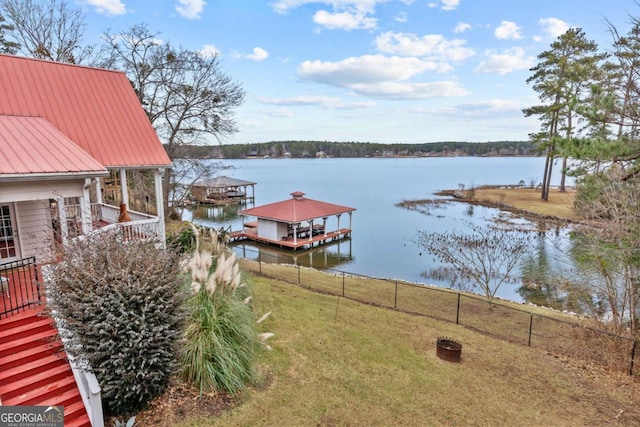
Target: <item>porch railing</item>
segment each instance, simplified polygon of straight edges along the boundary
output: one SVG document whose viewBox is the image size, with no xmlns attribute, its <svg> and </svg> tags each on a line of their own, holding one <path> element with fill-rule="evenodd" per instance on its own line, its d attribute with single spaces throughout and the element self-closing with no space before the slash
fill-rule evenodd
<svg viewBox="0 0 640 427">
<path fill-rule="evenodd" d="M 39 305 L 43 303 L 43 297 L 39 285 L 40 279 L 35 257 L 31 257 L 23 259 L 0 264 L 0 318 L 9 316 Z"/>
<path fill-rule="evenodd" d="M 93 233 L 115 232 L 125 241 L 143 240 L 152 239 L 161 239 L 161 233 L 159 219 L 157 218 L 145 220 L 120 223 L 113 223 L 93 231 Z"/>
<path fill-rule="evenodd" d="M 100 220 L 110 223 L 115 223 L 119 220 L 120 211 L 118 207 L 110 205 L 93 203 L 91 206 L 93 222 Z M 128 213 L 132 221 L 142 221 L 154 219 L 158 219 L 155 216 L 135 211 L 128 210 Z"/>
</svg>

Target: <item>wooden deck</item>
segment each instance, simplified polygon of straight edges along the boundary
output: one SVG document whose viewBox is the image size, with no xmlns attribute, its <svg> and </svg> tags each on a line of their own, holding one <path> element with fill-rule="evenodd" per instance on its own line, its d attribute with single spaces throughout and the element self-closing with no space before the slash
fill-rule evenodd
<svg viewBox="0 0 640 427">
<path fill-rule="evenodd" d="M 344 238 L 349 237 L 352 230 L 348 228 L 343 228 L 323 234 L 318 234 L 311 237 L 297 238 L 295 243 L 293 237 L 288 237 L 281 240 L 274 240 L 261 237 L 257 235 L 257 229 L 253 228 L 246 229 L 243 231 L 232 231 L 229 235 L 230 241 L 235 241 L 247 239 L 253 241 L 272 245 L 276 245 L 282 248 L 298 249 L 303 248 L 311 248 L 311 247 Z"/>
</svg>

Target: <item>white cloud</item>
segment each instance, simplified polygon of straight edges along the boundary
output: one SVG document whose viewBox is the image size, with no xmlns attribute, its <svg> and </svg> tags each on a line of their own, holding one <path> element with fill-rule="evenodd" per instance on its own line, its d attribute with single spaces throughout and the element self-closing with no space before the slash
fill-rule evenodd
<svg viewBox="0 0 640 427">
<path fill-rule="evenodd" d="M 454 29 L 454 32 L 457 33 L 462 33 L 466 31 L 471 29 L 472 27 L 470 24 L 462 22 L 459 22 Z"/>
<path fill-rule="evenodd" d="M 337 62 L 305 61 L 299 65 L 297 72 L 300 77 L 304 79 L 341 87 L 350 87 L 355 84 L 369 84 L 390 81 L 403 81 L 426 71 L 437 71 L 440 65 L 436 63 L 422 60 L 418 58 L 390 57 L 382 55 L 366 55 L 359 57 L 351 57 Z"/>
<path fill-rule="evenodd" d="M 447 10 L 445 11 L 454 10 L 459 6 L 460 0 L 442 0 L 442 10 Z"/>
<path fill-rule="evenodd" d="M 527 56 L 525 50 L 520 47 L 514 47 L 500 52 L 489 50 L 485 52 L 485 56 L 489 59 L 480 63 L 480 65 L 473 71 L 480 73 L 494 73 L 500 75 L 504 75 L 516 71 L 530 69 L 535 63 L 535 57 L 531 56 Z"/>
<path fill-rule="evenodd" d="M 516 112 L 519 114 L 524 106 L 514 100 L 496 99 L 489 99 L 491 100 L 480 101 L 472 103 L 460 104 L 455 107 L 457 111 L 464 113 L 469 116 L 484 116 L 497 113 Z"/>
<path fill-rule="evenodd" d="M 353 57 L 337 62 L 305 61 L 298 68 L 298 75 L 303 79 L 338 87 L 349 88 L 359 95 L 394 100 L 405 99 L 409 100 L 465 95 L 469 92 L 454 81 L 426 82 L 408 82 L 408 80 L 426 71 L 438 71 L 442 65 L 432 61 L 425 61 L 418 58 L 411 58 L 394 56 L 390 57 L 382 55 L 366 55 L 359 57 Z"/>
<path fill-rule="evenodd" d="M 353 9 L 360 10 L 366 10 L 373 11 L 376 5 L 382 3 L 386 3 L 394 0 L 277 0 L 270 3 L 271 8 L 276 12 L 282 14 L 288 13 L 290 10 L 309 4 L 319 4 L 332 6 L 336 10 L 340 9 L 345 10 Z M 399 0 L 401 3 L 410 4 L 415 0 Z M 445 0 L 445 2 L 453 2 L 458 3 L 460 0 Z"/>
<path fill-rule="evenodd" d="M 458 82 L 450 81 L 440 81 L 436 82 L 422 83 L 398 82 L 387 82 L 372 84 L 361 84 L 353 85 L 352 88 L 355 92 L 361 95 L 391 100 L 411 100 L 453 97 L 468 95 L 470 92 L 463 88 Z"/>
<path fill-rule="evenodd" d="M 501 40 L 510 39 L 514 40 L 523 38 L 520 32 L 520 27 L 516 23 L 509 21 L 503 20 L 500 25 L 495 29 L 494 34 L 497 39 Z"/>
<path fill-rule="evenodd" d="M 466 41 L 459 39 L 447 40 L 444 36 L 436 34 L 425 35 L 419 38 L 416 34 L 387 32 L 378 36 L 374 42 L 378 50 L 385 53 L 396 54 L 406 56 L 420 56 L 435 60 L 444 61 L 461 61 L 466 59 L 475 55 L 475 51 L 471 48 L 465 47 Z"/>
<path fill-rule="evenodd" d="M 269 55 L 267 51 L 259 47 L 255 47 L 252 52 L 252 54 L 246 55 L 246 58 L 252 60 L 259 62 L 264 60 L 268 58 Z"/>
<path fill-rule="evenodd" d="M 204 57 L 213 57 L 221 54 L 221 51 L 215 46 L 210 44 L 206 44 L 200 49 L 199 53 Z"/>
<path fill-rule="evenodd" d="M 270 117 L 281 118 L 290 118 L 294 116 L 294 114 L 290 111 L 286 109 L 275 109 L 267 112 L 267 113 Z"/>
<path fill-rule="evenodd" d="M 203 10 L 206 3 L 204 0 L 177 0 L 177 4 L 175 10 L 183 17 L 189 19 L 200 19 Z"/>
<path fill-rule="evenodd" d="M 268 104 L 282 106 L 319 106 L 326 109 L 350 110 L 363 109 L 374 107 L 377 105 L 374 101 L 366 101 L 346 102 L 337 97 L 319 96 L 296 96 L 298 97 L 280 98 L 259 98 L 258 101 L 264 104 Z"/>
<path fill-rule="evenodd" d="M 364 13 L 338 12 L 331 13 L 323 10 L 318 10 L 313 17 L 313 21 L 317 24 L 330 30 L 337 29 L 347 30 L 362 29 L 373 29 L 377 28 L 377 19 L 369 17 Z"/>
<path fill-rule="evenodd" d="M 88 5 L 92 6 L 96 9 L 97 13 L 112 16 L 121 15 L 127 12 L 125 4 L 118 0 L 84 0 Z"/>
<path fill-rule="evenodd" d="M 258 62 L 260 62 L 268 58 L 269 54 L 267 51 L 259 47 L 255 47 L 252 52 L 253 53 L 247 54 L 237 53 L 237 52 L 233 54 L 234 57 L 252 60 Z"/>
<path fill-rule="evenodd" d="M 544 18 L 539 20 L 538 23 L 543 27 L 543 31 L 554 39 L 565 33 L 571 26 L 564 21 L 557 18 L 549 17 L 551 18 Z"/>
<path fill-rule="evenodd" d="M 373 29 L 377 28 L 378 20 L 373 17 L 377 5 L 388 2 L 397 1 L 407 4 L 411 4 L 415 0 L 277 0 L 270 3 L 271 8 L 277 13 L 286 14 L 291 10 L 306 5 L 316 4 L 331 7 L 331 10 L 320 10 L 316 11 L 313 17 L 313 21 L 317 24 L 325 28 L 333 30 L 336 29 L 348 30 L 361 29 Z M 407 15 L 401 12 L 394 18 L 400 22 L 405 22 Z M 460 0 L 444 0 L 447 2 L 452 2 L 456 3 Z"/>
<path fill-rule="evenodd" d="M 399 12 L 394 18 L 395 21 L 401 23 L 406 23 L 408 20 L 408 14 L 405 12 Z"/>
<path fill-rule="evenodd" d="M 420 107 L 413 109 L 414 113 L 429 115 L 442 119 L 466 120 L 473 119 L 487 119 L 491 120 L 496 119 L 501 123 L 502 128 L 509 126 L 513 126 L 520 127 L 510 119 L 519 119 L 523 117 L 521 110 L 527 105 L 514 100 L 498 99 L 490 99 L 482 101 L 461 104 L 450 106 L 440 106 L 436 108 L 428 108 Z M 509 119 L 509 122 L 504 122 L 505 117 Z"/>
</svg>

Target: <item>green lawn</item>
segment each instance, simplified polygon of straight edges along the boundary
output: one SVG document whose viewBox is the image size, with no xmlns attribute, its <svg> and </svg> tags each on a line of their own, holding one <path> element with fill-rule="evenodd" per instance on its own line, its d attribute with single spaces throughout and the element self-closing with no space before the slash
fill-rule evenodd
<svg viewBox="0 0 640 427">
<path fill-rule="evenodd" d="M 259 328 L 276 334 L 270 341 L 273 350 L 259 353 L 259 366 L 262 382 L 244 393 L 237 404 L 218 418 L 204 419 L 193 413 L 181 426 L 263 426 L 480 425 L 547 426 L 612 425 L 640 425 L 640 385 L 624 374 L 608 374 L 593 366 L 572 363 L 541 350 L 492 338 L 453 324 L 360 303 L 334 296 L 315 293 L 274 280 L 252 276 L 250 280 L 258 315 L 268 311 L 273 313 Z M 441 360 L 435 355 L 435 342 L 438 336 L 450 336 L 463 342 L 462 363 L 452 363 Z"/>
</svg>

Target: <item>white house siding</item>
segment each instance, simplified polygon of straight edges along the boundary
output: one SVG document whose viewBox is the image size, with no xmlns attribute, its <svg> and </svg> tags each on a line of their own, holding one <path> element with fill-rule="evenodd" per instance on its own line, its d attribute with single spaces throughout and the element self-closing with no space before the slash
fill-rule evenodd
<svg viewBox="0 0 640 427">
<path fill-rule="evenodd" d="M 16 203 L 16 218 L 22 258 L 35 256 L 37 262 L 49 262 L 53 260 L 54 256 L 54 238 L 51 218 L 48 200 L 36 200 Z"/>
<path fill-rule="evenodd" d="M 259 217 L 258 222 L 258 236 L 267 239 L 275 240 L 279 240 L 278 233 L 278 226 L 277 228 L 278 223 L 270 220 L 260 219 Z"/>
<path fill-rule="evenodd" d="M 84 183 L 84 179 L 68 179 L 70 180 L 45 181 L 0 182 L 0 203 L 7 203 L 25 201 L 57 199 L 63 197 L 81 197 Z"/>
<path fill-rule="evenodd" d="M 0 183 L 0 203 L 15 203 L 15 219 L 20 248 L 20 256 L 24 258 L 35 255 L 37 262 L 48 262 L 54 260 L 54 238 L 49 203 L 49 199 L 58 199 L 64 197 L 81 197 L 83 193 L 84 179 L 70 179 L 66 180 L 4 182 Z"/>
</svg>

